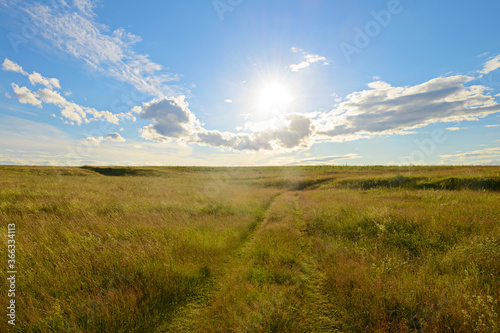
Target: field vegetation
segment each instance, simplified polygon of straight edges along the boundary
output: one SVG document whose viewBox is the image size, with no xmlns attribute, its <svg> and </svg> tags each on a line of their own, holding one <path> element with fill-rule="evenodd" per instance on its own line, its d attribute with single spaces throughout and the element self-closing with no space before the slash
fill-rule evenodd
<svg viewBox="0 0 500 333">
<path fill-rule="evenodd" d="M 345 166 L 217 168 L 201 167 L 28 167 L 0 166 L 0 220 L 6 240 L 7 224 L 16 223 L 16 295 L 17 318 L 15 327 L 10 327 L 5 316 L 0 323 L 0 331 L 43 332 L 500 332 L 500 167 L 349 167 Z M 3 277 L 1 305 L 4 310 L 7 306 L 7 282 Z M 0 252 L 6 264 L 7 248 L 5 240 Z"/>
</svg>

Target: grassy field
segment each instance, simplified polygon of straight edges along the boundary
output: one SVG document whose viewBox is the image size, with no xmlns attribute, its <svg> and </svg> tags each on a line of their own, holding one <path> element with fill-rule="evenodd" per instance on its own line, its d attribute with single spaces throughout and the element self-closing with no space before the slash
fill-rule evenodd
<svg viewBox="0 0 500 333">
<path fill-rule="evenodd" d="M 39 332 L 500 332 L 500 167 L 329 167 L 211 168 L 159 167 L 113 168 L 18 167 L 0 166 L 0 219 L 4 236 L 0 253 L 7 267 L 7 224 L 16 224 L 16 326 L 11 328 L 5 315 L 0 324 L 0 331 Z M 6 310 L 8 300 L 6 279 L 2 278 L 1 307 Z"/>
</svg>

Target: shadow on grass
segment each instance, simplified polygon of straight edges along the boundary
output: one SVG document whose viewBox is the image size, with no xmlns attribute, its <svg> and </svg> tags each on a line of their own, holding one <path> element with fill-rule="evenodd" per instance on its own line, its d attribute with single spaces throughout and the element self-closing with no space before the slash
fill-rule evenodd
<svg viewBox="0 0 500 333">
<path fill-rule="evenodd" d="M 500 191 L 500 177 L 474 177 L 470 178 L 462 177 L 452 177 L 440 179 L 431 179 L 423 177 L 412 177 L 394 176 L 396 177 L 384 178 L 354 179 L 348 179 L 339 181 L 333 184 L 335 187 L 359 189 L 367 190 L 377 188 L 391 188 L 414 189 L 458 190 L 479 190 Z"/>
<path fill-rule="evenodd" d="M 167 173 L 162 171 L 151 168 L 127 167 L 100 167 L 86 166 L 82 166 L 81 169 L 93 171 L 100 174 L 107 176 L 167 176 Z"/>
<path fill-rule="evenodd" d="M 323 178 L 321 179 L 306 179 L 298 180 L 286 179 L 282 179 L 270 180 L 266 181 L 261 185 L 266 188 L 271 187 L 293 191 L 297 191 L 308 190 L 314 189 L 327 182 L 332 181 L 333 178 Z"/>
</svg>

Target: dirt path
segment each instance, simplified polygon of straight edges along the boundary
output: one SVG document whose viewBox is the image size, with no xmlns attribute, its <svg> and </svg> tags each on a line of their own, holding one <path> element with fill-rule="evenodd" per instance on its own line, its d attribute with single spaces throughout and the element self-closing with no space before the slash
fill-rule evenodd
<svg viewBox="0 0 500 333">
<path fill-rule="evenodd" d="M 256 232 L 266 223 L 268 211 L 273 204 L 283 193 L 274 196 L 268 204 L 264 214 L 264 218 L 256 223 L 249 231 L 238 247 L 223 266 L 220 271 L 213 275 L 200 289 L 187 303 L 181 306 L 170 316 L 166 319 L 164 324 L 157 328 L 156 332 L 189 332 L 196 331 L 195 325 L 202 312 L 213 299 L 214 290 L 217 286 L 219 281 L 225 276 L 229 275 L 231 271 L 241 260 L 251 244 Z"/>
<path fill-rule="evenodd" d="M 311 241 L 303 231 L 305 226 L 302 216 L 299 200 L 300 191 L 287 191 L 274 198 L 267 209 L 264 220 L 254 229 L 243 244 L 234 253 L 218 274 L 216 274 L 190 302 L 178 309 L 170 321 L 158 329 L 158 332 L 336 332 L 335 314 L 329 309 L 328 300 L 322 292 L 322 277 L 312 256 Z"/>
<path fill-rule="evenodd" d="M 307 311 L 311 312 L 308 317 L 313 318 L 313 321 L 308 323 L 310 329 L 309 332 L 338 332 L 337 327 L 341 327 L 335 319 L 336 315 L 332 310 L 326 295 L 323 291 L 322 285 L 324 280 L 323 275 L 320 270 L 312 252 L 313 245 L 313 241 L 306 236 L 305 229 L 306 225 L 303 219 L 300 203 L 300 192 L 295 192 L 295 214 L 294 225 L 300 231 L 301 237 L 301 245 L 303 249 L 301 260 L 303 268 L 301 279 L 304 281 L 304 297 L 307 301 Z"/>
</svg>

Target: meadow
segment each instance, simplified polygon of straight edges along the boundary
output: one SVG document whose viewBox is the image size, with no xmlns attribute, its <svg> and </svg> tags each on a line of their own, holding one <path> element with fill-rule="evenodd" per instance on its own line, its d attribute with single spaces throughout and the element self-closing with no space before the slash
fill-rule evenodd
<svg viewBox="0 0 500 333">
<path fill-rule="evenodd" d="M 0 218 L 4 240 L 0 249 L 4 268 L 7 264 L 7 224 L 16 225 L 16 326 L 9 325 L 5 313 L 0 323 L 0 332 L 28 332 L 500 332 L 500 167 L 472 166 L 444 167 L 359 167 L 337 166 L 214 168 L 205 167 L 38 167 L 0 166 Z M 1 306 L 6 310 L 8 285 L 2 277 Z"/>
</svg>

